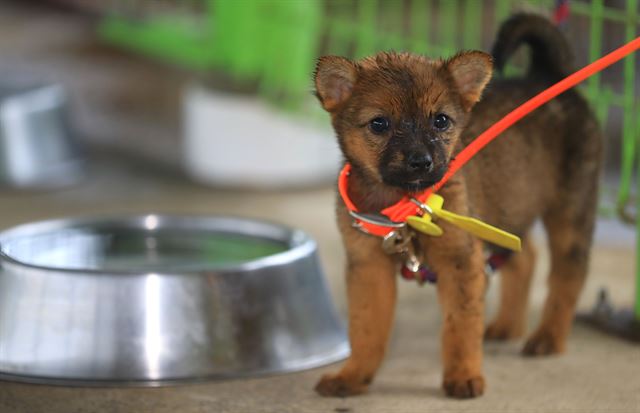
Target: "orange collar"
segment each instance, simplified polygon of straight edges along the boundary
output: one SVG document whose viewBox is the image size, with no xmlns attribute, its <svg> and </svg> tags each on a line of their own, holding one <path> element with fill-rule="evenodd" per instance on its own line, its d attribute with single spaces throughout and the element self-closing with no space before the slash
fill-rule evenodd
<svg viewBox="0 0 640 413">
<path fill-rule="evenodd" d="M 410 197 L 406 196 L 396 203 L 382 210 L 379 214 L 385 218 L 389 219 L 394 226 L 379 225 L 367 220 L 360 219 L 357 208 L 348 195 L 348 179 L 351 169 L 351 165 L 347 162 L 340 173 L 338 181 L 338 187 L 340 195 L 349 212 L 353 217 L 358 228 L 369 234 L 379 236 L 385 236 L 394 230 L 394 228 L 404 223 L 409 216 L 418 215 L 422 215 L 422 211 L 418 205 L 412 201 Z M 413 198 L 423 203 L 427 202 L 426 201 L 433 192 L 433 188 L 429 188 Z"/>
</svg>

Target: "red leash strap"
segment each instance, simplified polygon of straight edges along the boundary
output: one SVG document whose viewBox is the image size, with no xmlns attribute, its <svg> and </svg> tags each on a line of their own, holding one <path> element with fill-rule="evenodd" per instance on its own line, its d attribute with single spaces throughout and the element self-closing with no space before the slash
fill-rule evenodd
<svg viewBox="0 0 640 413">
<path fill-rule="evenodd" d="M 562 93 L 580 83 L 589 77 L 616 62 L 640 48 L 640 36 L 632 41 L 583 68 L 543 91 L 515 109 L 480 135 L 458 154 L 450 163 L 447 172 L 441 181 L 428 190 L 429 194 L 437 191 L 463 166 L 477 153 L 500 134 L 531 112 Z M 428 194 L 424 199 L 420 197 L 421 201 L 427 200 Z"/>
<path fill-rule="evenodd" d="M 512 111 L 480 135 L 459 153 L 455 158 L 450 161 L 447 171 L 442 179 L 432 187 L 426 190 L 415 198 L 424 203 L 432 193 L 436 192 L 462 167 L 483 148 L 507 129 L 524 117 L 539 107 L 598 72 L 627 56 L 640 48 L 640 36 L 630 42 L 590 64 L 543 91 Z M 408 216 L 421 214 L 420 209 L 407 196 L 396 203 L 380 212 L 395 222 L 405 222 Z M 349 198 L 347 188 L 347 180 L 350 168 L 348 163 L 340 173 L 339 184 L 339 190 L 345 204 L 349 210 L 357 212 L 357 208 Z M 360 221 L 361 226 L 368 232 L 374 235 L 384 236 L 393 229 Z"/>
</svg>

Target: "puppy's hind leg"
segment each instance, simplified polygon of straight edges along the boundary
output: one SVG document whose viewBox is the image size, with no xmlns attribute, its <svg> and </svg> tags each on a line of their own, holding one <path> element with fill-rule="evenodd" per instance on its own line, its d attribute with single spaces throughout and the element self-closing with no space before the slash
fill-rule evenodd
<svg viewBox="0 0 640 413">
<path fill-rule="evenodd" d="M 598 198 L 598 188 L 600 167 L 599 136 L 593 136 L 593 140 L 585 139 L 581 146 L 575 145 L 575 155 L 567 161 L 565 178 L 559 191 L 559 196 L 543 217 L 543 221 L 547 231 L 551 258 L 551 269 L 548 281 L 549 290 L 543 312 L 542 320 L 538 328 L 525 344 L 522 354 L 534 356 L 564 352 L 574 315 L 576 304 L 586 278 L 595 222 Z M 590 157 L 584 152 L 590 150 Z M 585 133 L 582 138 L 590 136 Z"/>
<path fill-rule="evenodd" d="M 526 329 L 526 312 L 530 287 L 533 274 L 536 255 L 534 247 L 529 238 L 523 238 L 522 251 L 512 255 L 500 269 L 500 304 L 499 311 L 494 321 L 490 323 L 485 332 L 485 338 L 491 340 L 504 340 L 521 337 Z"/>
<path fill-rule="evenodd" d="M 575 218 L 565 213 L 555 213 L 545 217 L 544 222 L 547 228 L 551 253 L 551 270 L 548 280 L 549 291 L 544 308 L 541 324 L 525 344 L 523 354 L 532 356 L 559 353 L 565 350 L 566 340 L 570 330 L 578 298 L 586 279 L 591 241 L 592 223 L 580 227 L 575 225 Z"/>
<path fill-rule="evenodd" d="M 349 242 L 347 246 L 349 264 L 347 270 L 347 286 L 349 321 L 349 336 L 351 348 L 351 355 L 338 373 L 324 375 L 314 389 L 323 396 L 332 396 L 341 397 L 363 393 L 371 382 L 384 357 L 393 321 L 396 299 L 396 283 L 395 264 L 391 257 L 382 251 L 379 239 L 371 237 L 366 239 L 360 234 L 358 242 Z"/>
</svg>

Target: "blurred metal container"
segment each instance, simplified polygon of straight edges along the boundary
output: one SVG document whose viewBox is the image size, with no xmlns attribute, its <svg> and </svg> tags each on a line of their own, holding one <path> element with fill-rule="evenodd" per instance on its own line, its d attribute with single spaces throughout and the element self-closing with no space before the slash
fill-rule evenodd
<svg viewBox="0 0 640 413">
<path fill-rule="evenodd" d="M 55 188 L 68 185 L 77 181 L 83 175 L 84 163 L 79 146 L 71 131 L 68 114 L 68 98 L 62 86 L 56 84 L 33 86 L 6 85 L 7 79 L 0 81 L 0 186 L 22 188 Z"/>
<path fill-rule="evenodd" d="M 137 385 L 155 386 L 177 381 L 253 376 L 306 369 L 334 362 L 347 356 L 349 352 L 347 337 L 335 311 L 318 261 L 315 242 L 301 231 L 263 222 L 236 218 L 146 215 L 108 219 L 67 219 L 23 225 L 0 234 L 0 379 L 58 384 Z"/>
</svg>

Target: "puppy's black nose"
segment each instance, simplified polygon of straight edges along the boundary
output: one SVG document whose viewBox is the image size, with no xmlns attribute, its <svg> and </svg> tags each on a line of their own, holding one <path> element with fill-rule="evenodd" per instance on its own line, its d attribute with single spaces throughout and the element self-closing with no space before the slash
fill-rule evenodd
<svg viewBox="0 0 640 413">
<path fill-rule="evenodd" d="M 430 171 L 433 166 L 433 161 L 431 155 L 427 153 L 413 153 L 408 157 L 407 161 L 410 168 L 416 170 L 425 170 Z"/>
</svg>

